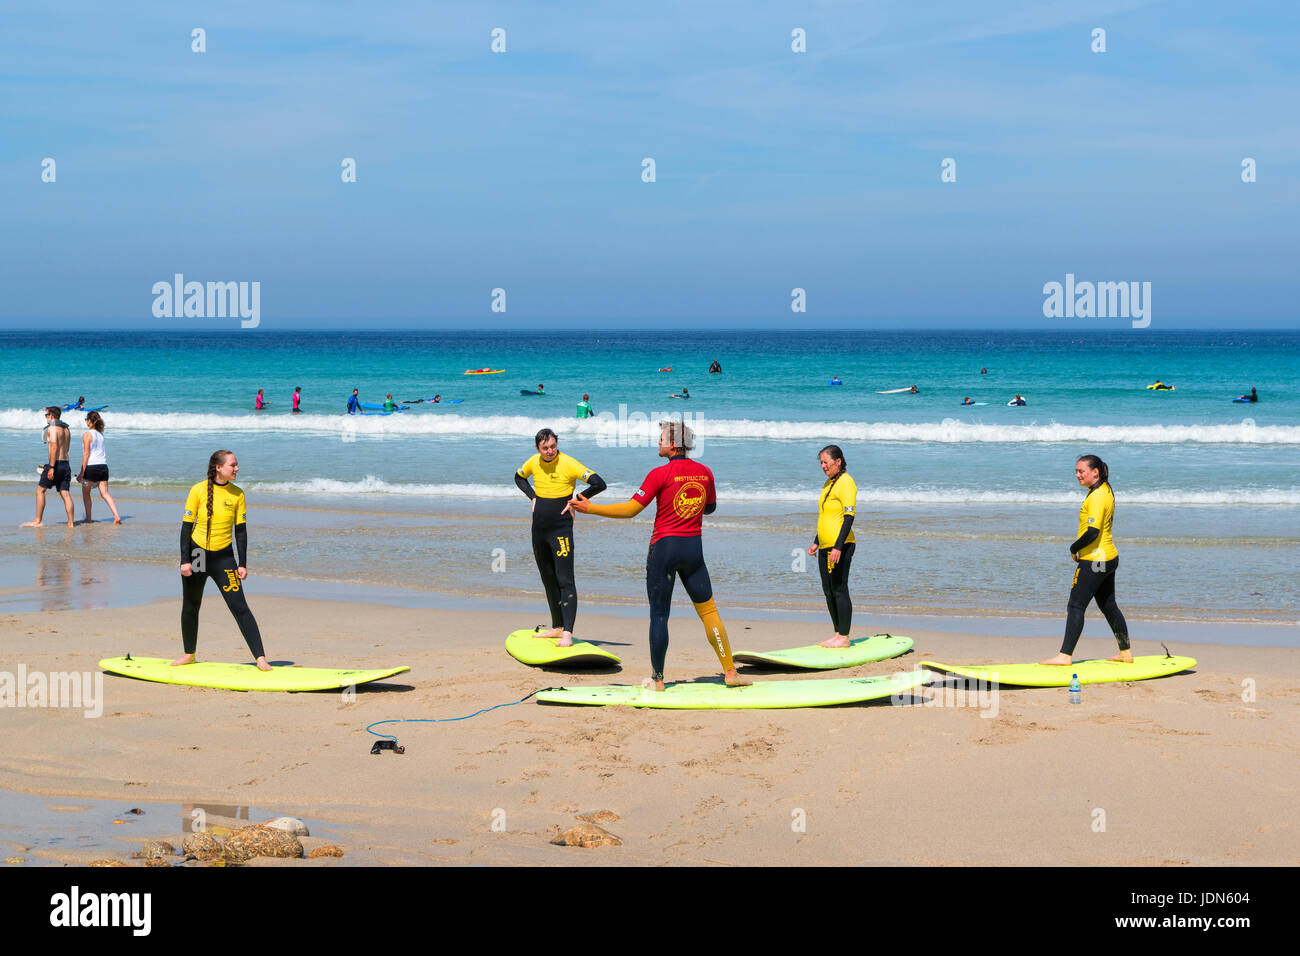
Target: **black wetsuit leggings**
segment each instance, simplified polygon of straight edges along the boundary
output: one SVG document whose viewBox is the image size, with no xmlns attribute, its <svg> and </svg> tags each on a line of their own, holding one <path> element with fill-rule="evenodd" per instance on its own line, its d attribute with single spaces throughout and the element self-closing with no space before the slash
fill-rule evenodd
<svg viewBox="0 0 1300 956">
<path fill-rule="evenodd" d="M 570 520 L 545 527 L 533 526 L 532 533 L 533 552 L 545 591 L 548 605 L 551 615 L 551 625 L 571 632 L 575 625 L 577 606 L 574 561 L 573 524 Z"/>
<path fill-rule="evenodd" d="M 841 558 L 832 570 L 828 570 L 829 555 L 833 548 L 819 546 L 818 561 L 821 581 L 831 619 L 836 634 L 848 636 L 852 619 L 852 604 L 848 589 L 848 579 L 851 562 L 855 549 L 855 543 L 846 543 L 841 548 Z"/>
<path fill-rule="evenodd" d="M 1095 562 L 1079 561 L 1068 604 L 1066 628 L 1061 653 L 1072 656 L 1084 626 L 1084 617 L 1087 606 L 1094 599 L 1104 615 L 1113 632 L 1121 651 L 1129 649 L 1129 641 L 1126 621 L 1116 603 L 1114 577 L 1118 562 L 1118 557 L 1109 561 Z"/>
<path fill-rule="evenodd" d="M 683 584 L 693 603 L 698 604 L 711 600 L 713 595 L 709 574 L 703 558 L 701 536 L 679 537 L 663 537 L 649 546 L 646 565 L 646 586 L 650 609 L 650 625 L 649 636 L 652 672 L 657 678 L 662 679 L 669 640 L 668 624 L 676 576 L 680 576 Z"/>
<path fill-rule="evenodd" d="M 195 546 L 192 561 L 193 572 L 189 577 L 182 576 L 183 596 L 181 623 L 185 654 L 194 654 L 197 646 L 198 620 L 206 581 L 210 577 L 218 584 L 227 606 L 233 615 L 254 658 L 265 656 L 259 629 L 245 599 L 242 583 L 237 574 L 237 564 L 232 545 L 218 551 L 206 551 Z"/>
</svg>

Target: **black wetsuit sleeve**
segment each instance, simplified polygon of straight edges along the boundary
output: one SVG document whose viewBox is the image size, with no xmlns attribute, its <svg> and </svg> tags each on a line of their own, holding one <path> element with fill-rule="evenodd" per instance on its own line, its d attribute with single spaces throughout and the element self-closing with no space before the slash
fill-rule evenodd
<svg viewBox="0 0 1300 956">
<path fill-rule="evenodd" d="M 590 499 L 606 489 L 607 485 L 603 479 L 596 473 L 592 473 L 587 480 L 589 485 L 582 493 L 585 498 Z"/>
<path fill-rule="evenodd" d="M 248 554 L 246 523 L 239 523 L 234 528 L 233 535 L 236 553 L 236 562 L 238 567 L 247 567 L 247 552 Z"/>
<path fill-rule="evenodd" d="M 1093 543 L 1100 535 L 1100 530 L 1094 527 L 1086 530 L 1084 534 L 1075 541 L 1070 547 L 1070 553 L 1076 554 L 1082 549 Z"/>
<path fill-rule="evenodd" d="M 525 495 L 530 499 L 535 499 L 536 495 L 532 487 L 529 483 L 526 477 L 521 475 L 516 472 L 514 478 L 516 484 Z"/>
<path fill-rule="evenodd" d="M 713 514 L 716 510 L 717 504 L 715 500 L 715 502 L 706 503 L 703 513 L 705 515 L 709 515 Z"/>
<path fill-rule="evenodd" d="M 847 515 L 843 517 L 841 529 L 834 545 L 832 549 L 842 549 L 853 525 L 854 515 Z"/>
<path fill-rule="evenodd" d="M 194 522 L 182 522 L 181 526 L 180 543 L 180 550 L 181 564 L 191 563 L 192 559 L 191 550 L 193 546 L 192 541 L 192 534 L 194 527 Z"/>
</svg>

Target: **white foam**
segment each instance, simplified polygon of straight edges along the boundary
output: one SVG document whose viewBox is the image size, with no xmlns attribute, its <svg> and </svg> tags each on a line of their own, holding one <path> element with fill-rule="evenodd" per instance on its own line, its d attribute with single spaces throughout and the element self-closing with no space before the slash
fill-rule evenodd
<svg viewBox="0 0 1300 956">
<path fill-rule="evenodd" d="M 949 418 L 937 423 L 862 422 L 811 422 L 697 417 L 689 422 L 701 440 L 752 439 L 791 441 L 966 443 L 1023 444 L 1027 443 L 1300 445 L 1300 426 L 1256 425 L 1251 419 L 1225 424 L 1173 425 L 977 424 Z M 385 437 L 438 436 L 446 438 L 531 438 L 543 427 L 557 428 L 557 419 L 494 415 L 477 416 L 439 411 L 412 411 L 391 415 L 300 414 L 223 415 L 188 412 L 146 413 L 105 413 L 105 420 L 113 431 L 155 432 L 266 433 L 317 435 L 356 441 Z M 558 428 L 563 437 L 615 441 L 642 447 L 655 447 L 659 422 L 668 412 L 649 412 L 616 419 L 607 414 L 584 420 L 561 419 Z M 12 408 L 0 412 L 0 429 L 38 433 L 44 423 L 38 411 Z"/>
<path fill-rule="evenodd" d="M 240 485 L 250 493 L 338 496 L 369 495 L 439 498 L 500 499 L 523 497 L 514 483 L 413 483 L 386 481 L 369 474 L 358 481 L 319 477 L 290 481 L 241 480 Z M 858 498 L 859 506 L 907 504 L 947 506 L 978 505 L 1077 505 L 1081 500 L 1081 492 L 1073 490 L 1047 492 L 961 488 L 932 485 L 919 485 L 896 488 L 860 488 Z M 1117 496 L 1123 505 L 1208 506 L 1213 507 L 1300 506 L 1300 488 L 1272 488 L 1221 490 L 1146 489 L 1125 486 Z M 759 489 L 722 482 L 717 486 L 720 501 L 769 502 L 815 507 L 822 485 L 794 486 L 783 490 Z M 153 476 L 114 476 L 111 485 L 129 487 L 171 486 L 188 487 L 192 482 Z M 634 485 L 611 483 L 601 500 L 620 501 L 628 499 L 636 489 Z M 34 467 L 31 474 L 0 473 L 0 482 L 34 483 L 37 476 Z"/>
</svg>

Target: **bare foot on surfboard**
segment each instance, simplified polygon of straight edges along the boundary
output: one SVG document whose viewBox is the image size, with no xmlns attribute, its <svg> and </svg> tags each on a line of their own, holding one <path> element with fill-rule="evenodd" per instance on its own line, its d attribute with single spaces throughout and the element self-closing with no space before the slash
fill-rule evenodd
<svg viewBox="0 0 1300 956">
<path fill-rule="evenodd" d="M 645 679 L 642 683 L 643 690 L 647 690 L 651 689 L 657 692 L 663 692 L 665 689 L 665 682 L 662 680 L 656 680 L 652 677 Z"/>
<path fill-rule="evenodd" d="M 264 656 L 257 658 L 257 668 L 261 671 L 268 671 L 272 670 L 272 667 Z"/>
<path fill-rule="evenodd" d="M 1042 665 L 1063 666 L 1069 666 L 1072 662 L 1072 658 L 1068 655 L 1059 653 L 1053 657 L 1039 662 L 1038 663 Z"/>
<path fill-rule="evenodd" d="M 1107 659 L 1111 661 L 1129 663 L 1133 663 L 1133 658 L 1130 650 L 1124 650 Z"/>
<path fill-rule="evenodd" d="M 186 654 L 181 657 L 170 662 L 171 666 L 179 666 L 195 663 L 195 658 L 193 654 Z"/>
<path fill-rule="evenodd" d="M 555 646 L 558 647 L 573 647 L 574 641 L 572 634 L 567 632 L 562 634 Z"/>
<path fill-rule="evenodd" d="M 557 627 L 547 631 L 536 631 L 533 636 L 540 638 L 560 638 L 563 632 L 562 629 Z"/>
<path fill-rule="evenodd" d="M 724 680 L 727 686 L 731 687 L 750 686 L 753 682 L 749 679 L 742 676 L 734 669 L 724 672 Z"/>
<path fill-rule="evenodd" d="M 829 648 L 846 648 L 852 645 L 849 637 L 837 634 L 831 638 L 819 643 L 819 646 Z"/>
</svg>

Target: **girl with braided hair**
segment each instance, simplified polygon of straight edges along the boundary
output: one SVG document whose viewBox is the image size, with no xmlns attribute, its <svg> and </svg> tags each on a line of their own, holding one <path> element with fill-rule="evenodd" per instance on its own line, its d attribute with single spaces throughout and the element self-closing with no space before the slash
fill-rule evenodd
<svg viewBox="0 0 1300 956">
<path fill-rule="evenodd" d="M 828 445 L 819 452 L 819 463 L 827 479 L 820 494 L 817 529 L 813 543 L 808 550 L 809 556 L 817 556 L 821 581 L 835 634 L 819 644 L 824 647 L 843 648 L 851 646 L 849 634 L 852 616 L 852 605 L 848 590 L 848 577 L 856 542 L 852 530 L 856 508 L 857 488 L 853 478 L 847 474 L 844 454 L 838 445 Z"/>
<path fill-rule="evenodd" d="M 1039 664 L 1068 666 L 1082 631 L 1086 608 L 1094 599 L 1104 615 L 1117 641 L 1119 653 L 1108 660 L 1132 663 L 1132 657 L 1126 621 L 1116 602 L 1114 577 L 1118 564 L 1118 552 L 1111 535 L 1115 504 L 1113 492 L 1108 480 L 1108 466 L 1097 455 L 1085 455 L 1076 460 L 1076 481 L 1088 490 L 1079 512 L 1078 537 L 1069 550 L 1076 567 L 1068 604 L 1065 633 L 1060 653 Z"/>
<path fill-rule="evenodd" d="M 183 600 L 181 620 L 184 655 L 170 663 L 177 666 L 194 663 L 197 643 L 198 619 L 206 580 L 210 577 L 216 581 L 260 670 L 270 670 L 263 648 L 258 626 L 248 607 L 241 585 L 247 574 L 246 508 L 244 494 L 233 482 L 238 472 L 238 462 L 232 451 L 218 450 L 210 458 L 206 480 L 193 485 L 187 498 L 182 524 L 180 542 Z"/>
</svg>

